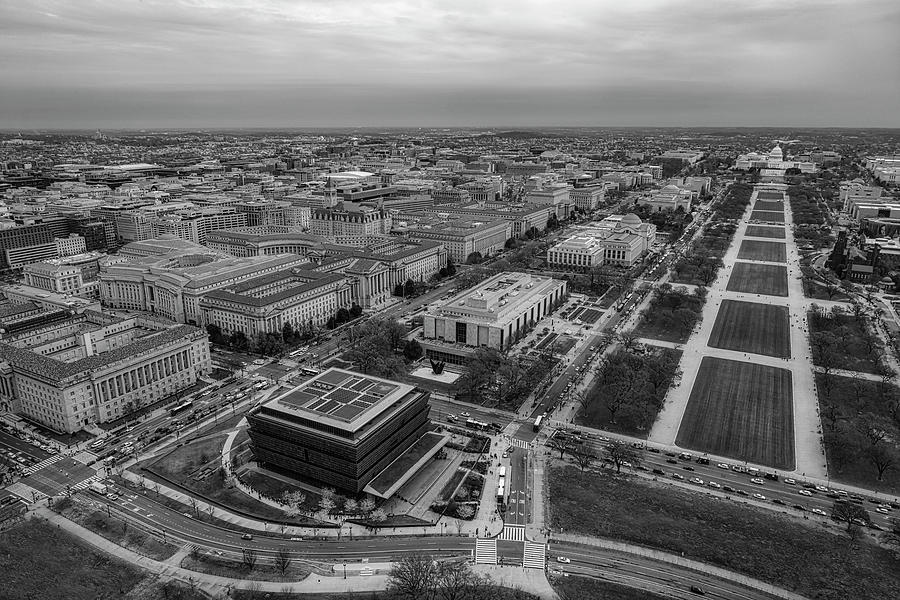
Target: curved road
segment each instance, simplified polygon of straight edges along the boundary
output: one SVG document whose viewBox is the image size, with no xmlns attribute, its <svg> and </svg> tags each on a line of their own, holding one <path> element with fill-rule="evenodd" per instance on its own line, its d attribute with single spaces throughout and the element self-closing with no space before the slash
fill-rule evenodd
<svg viewBox="0 0 900 600">
<path fill-rule="evenodd" d="M 731 600 L 772 600 L 776 596 L 729 581 L 691 570 L 687 568 L 648 558 L 605 549 L 566 542 L 551 543 L 548 555 L 552 570 L 592 577 L 646 590 L 671 598 L 698 598 L 698 594 L 690 591 L 691 586 L 697 586 L 703 590 L 704 597 Z M 563 556 L 572 561 L 567 564 L 557 563 L 557 556 Z"/>
</svg>

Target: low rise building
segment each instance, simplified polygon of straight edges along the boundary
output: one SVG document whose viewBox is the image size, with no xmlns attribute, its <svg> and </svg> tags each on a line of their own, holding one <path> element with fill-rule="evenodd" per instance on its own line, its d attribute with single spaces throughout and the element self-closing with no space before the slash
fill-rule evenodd
<svg viewBox="0 0 900 600">
<path fill-rule="evenodd" d="M 446 220 L 436 218 L 432 220 L 423 220 L 407 227 L 406 233 L 408 238 L 412 240 L 440 242 L 456 263 L 464 263 L 470 255 L 477 252 L 483 257 L 491 255 L 503 249 L 506 242 L 512 235 L 512 223 L 501 219 L 483 220 L 466 219 Z"/>
</svg>

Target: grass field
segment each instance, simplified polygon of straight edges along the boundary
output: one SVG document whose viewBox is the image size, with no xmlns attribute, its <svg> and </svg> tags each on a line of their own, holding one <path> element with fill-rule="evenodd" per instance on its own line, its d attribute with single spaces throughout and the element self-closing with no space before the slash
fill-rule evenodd
<svg viewBox="0 0 900 600">
<path fill-rule="evenodd" d="M 758 264 L 742 262 L 736 262 L 726 288 L 729 291 L 787 297 L 788 293 L 787 269 L 783 266 Z"/>
<path fill-rule="evenodd" d="M 720 306 L 708 344 L 712 347 L 777 357 L 790 357 L 790 334 L 789 313 L 787 307 L 753 302 L 745 302 L 725 299 Z"/>
<path fill-rule="evenodd" d="M 784 211 L 784 202 L 781 200 L 774 201 L 758 200 L 754 205 L 754 210 L 771 211 Z"/>
<path fill-rule="evenodd" d="M 644 590 L 628 587 L 614 583 L 588 577 L 568 576 L 552 578 L 552 584 L 559 597 L 563 600 L 664 600 L 665 596 L 658 595 Z"/>
<path fill-rule="evenodd" d="M 784 213 L 779 211 L 765 211 L 753 210 L 750 216 L 750 220 L 753 220 L 766 222 L 785 223 Z"/>
<path fill-rule="evenodd" d="M 747 236 L 780 239 L 785 239 L 786 236 L 784 227 L 753 225 L 748 225 L 745 234 Z"/>
<path fill-rule="evenodd" d="M 53 525 L 37 520 L 28 520 L 0 534 L 0 596 L 5 600 L 24 600 L 34 598 L 77 600 L 95 600 L 99 598 L 123 598 L 136 586 L 143 576 L 139 570 L 95 551 Z"/>
<path fill-rule="evenodd" d="M 771 510 L 727 502 L 711 496 L 640 478 L 615 476 L 609 471 L 581 473 L 576 466 L 552 467 L 548 472 L 550 527 L 564 527 L 565 531 L 620 540 L 685 556 L 754 577 L 818 600 L 900 598 L 900 570 L 891 550 L 878 546 L 868 538 L 854 544 L 844 532 L 834 533 L 813 522 L 786 516 Z M 596 596 L 600 598 L 619 598 L 615 596 Z"/>
<path fill-rule="evenodd" d="M 738 259 L 743 260 L 755 260 L 771 262 L 786 262 L 786 244 L 781 242 L 775 242 L 756 240 L 743 240 L 738 254 Z"/>
<path fill-rule="evenodd" d="M 676 439 L 679 446 L 787 470 L 794 468 L 794 448 L 791 371 L 753 363 L 734 361 L 704 356 Z"/>
<path fill-rule="evenodd" d="M 757 201 L 779 201 L 783 200 L 784 196 L 783 192 L 777 192 L 762 190 L 757 192 Z"/>
</svg>

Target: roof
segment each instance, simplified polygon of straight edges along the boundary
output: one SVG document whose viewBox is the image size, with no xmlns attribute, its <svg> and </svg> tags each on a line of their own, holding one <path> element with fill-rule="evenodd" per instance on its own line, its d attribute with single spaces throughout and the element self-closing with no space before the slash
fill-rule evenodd
<svg viewBox="0 0 900 600">
<path fill-rule="evenodd" d="M 0 342 L 0 359 L 9 363 L 17 370 L 56 382 L 81 374 L 100 369 L 109 364 L 128 359 L 172 343 L 184 340 L 201 333 L 200 329 L 187 325 L 177 325 L 168 329 L 145 336 L 128 345 L 97 355 L 70 362 L 65 362 Z M 105 319 L 108 315 L 99 315 Z"/>
<path fill-rule="evenodd" d="M 416 388 L 407 384 L 336 368 L 331 368 L 278 397 L 267 402 L 263 407 L 274 412 L 282 412 L 315 420 L 319 423 L 349 431 L 356 431 L 364 424 L 388 408 L 397 400 L 412 392 Z"/>
</svg>

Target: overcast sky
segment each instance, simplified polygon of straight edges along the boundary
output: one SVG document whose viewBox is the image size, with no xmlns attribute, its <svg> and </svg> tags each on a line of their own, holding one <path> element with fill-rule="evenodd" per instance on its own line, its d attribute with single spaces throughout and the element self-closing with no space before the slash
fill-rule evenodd
<svg viewBox="0 0 900 600">
<path fill-rule="evenodd" d="M 108 127 L 361 126 L 726 125 L 753 126 L 900 126 L 900 0 L 553 0 L 394 0 L 0 0 L 0 128 Z"/>
</svg>

